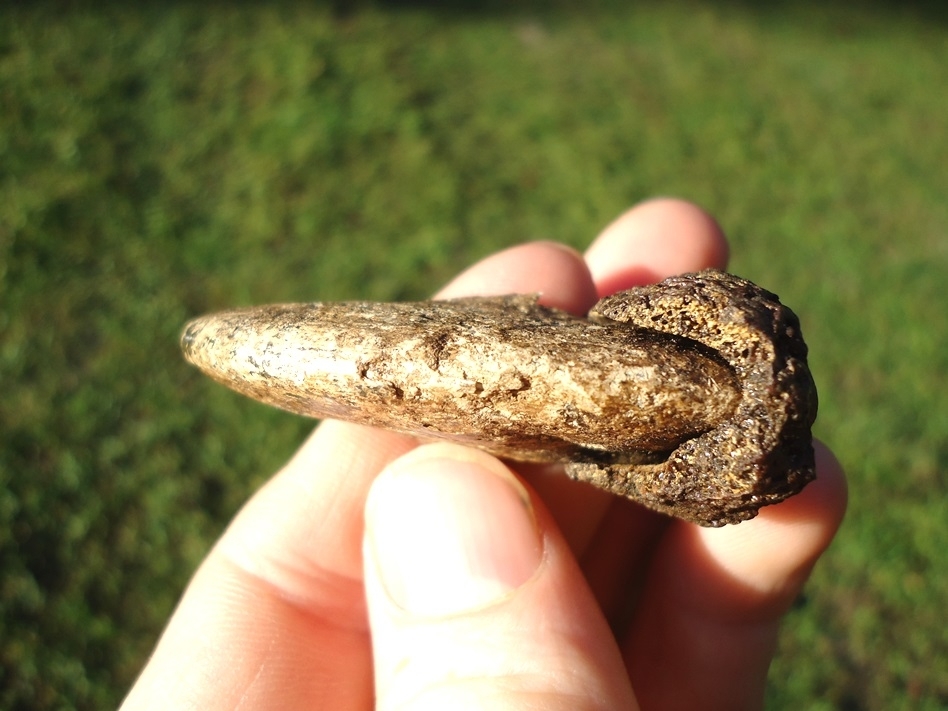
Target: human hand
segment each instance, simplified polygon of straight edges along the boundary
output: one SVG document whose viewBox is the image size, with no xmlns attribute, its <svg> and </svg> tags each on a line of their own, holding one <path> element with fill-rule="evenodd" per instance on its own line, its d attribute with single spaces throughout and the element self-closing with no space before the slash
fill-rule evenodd
<svg viewBox="0 0 948 711">
<path fill-rule="evenodd" d="M 840 467 L 825 448 L 817 447 L 818 477 L 802 493 L 737 526 L 711 530 L 659 516 L 631 502 L 567 479 L 557 468 L 505 464 L 487 454 L 451 444 L 422 445 L 402 435 L 325 420 L 291 461 L 247 503 L 197 572 L 149 662 L 122 707 L 128 711 L 155 708 L 498 709 L 731 709 L 760 707 L 780 621 L 838 527 L 845 508 L 845 484 Z M 728 246 L 714 221 L 694 206 L 674 199 L 642 203 L 607 227 L 583 257 L 561 246 L 534 242 L 493 255 L 460 275 L 439 296 L 542 292 L 542 302 L 581 315 L 602 295 L 685 271 L 725 266 Z"/>
</svg>

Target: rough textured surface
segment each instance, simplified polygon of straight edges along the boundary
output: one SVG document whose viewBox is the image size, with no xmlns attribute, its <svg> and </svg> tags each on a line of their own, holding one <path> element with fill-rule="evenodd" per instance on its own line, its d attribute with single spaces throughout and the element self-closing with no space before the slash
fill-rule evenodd
<svg viewBox="0 0 948 711">
<path fill-rule="evenodd" d="M 816 412 L 816 396 L 797 319 L 774 295 L 732 275 L 711 270 L 616 294 L 601 300 L 584 320 L 538 305 L 534 296 L 514 296 L 398 304 L 356 302 L 273 305 L 214 314 L 189 322 L 181 341 L 186 357 L 210 376 L 244 394 L 301 415 L 344 419 L 424 437 L 451 439 L 521 461 L 566 461 L 569 475 L 632 498 L 652 508 L 708 526 L 749 519 L 762 507 L 798 492 L 814 476 L 810 428 Z"/>
<path fill-rule="evenodd" d="M 761 506 L 776 503 L 800 491 L 815 475 L 811 430 L 817 411 L 816 389 L 807 365 L 807 351 L 796 315 L 780 303 L 776 295 L 736 276 L 713 270 L 666 279 L 658 285 L 627 291 L 604 298 L 590 311 L 590 319 L 626 323 L 631 326 L 693 340 L 712 349 L 731 366 L 740 384 L 741 400 L 726 422 L 682 443 L 661 464 L 641 467 L 601 467 L 577 462 L 568 469 L 571 475 L 635 499 L 655 509 L 713 527 L 754 517 Z"/>
</svg>

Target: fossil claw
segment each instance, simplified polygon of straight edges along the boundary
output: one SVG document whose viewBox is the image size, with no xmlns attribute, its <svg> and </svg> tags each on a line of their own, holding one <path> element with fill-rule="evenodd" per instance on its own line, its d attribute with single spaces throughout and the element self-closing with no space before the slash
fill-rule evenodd
<svg viewBox="0 0 948 711">
<path fill-rule="evenodd" d="M 759 508 L 797 493 L 814 475 L 810 428 L 816 414 L 816 395 L 797 318 L 776 296 L 738 277 L 709 269 L 616 294 L 601 300 L 584 320 L 538 304 L 535 296 L 484 297 L 396 304 L 357 302 L 272 305 L 212 314 L 189 322 L 181 339 L 186 358 L 216 380 L 250 397 L 302 415 L 345 419 L 427 438 L 450 439 L 520 461 L 566 462 L 569 475 L 642 502 L 646 506 L 704 525 L 716 526 L 753 517 Z"/>
</svg>

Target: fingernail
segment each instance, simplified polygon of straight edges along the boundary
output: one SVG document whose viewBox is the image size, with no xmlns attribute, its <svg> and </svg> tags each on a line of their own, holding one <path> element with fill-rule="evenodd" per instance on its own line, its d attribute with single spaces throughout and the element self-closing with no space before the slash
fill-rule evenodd
<svg viewBox="0 0 948 711">
<path fill-rule="evenodd" d="M 507 469 L 493 459 L 486 464 L 476 459 L 419 458 L 408 455 L 385 471 L 374 484 L 366 509 L 366 550 L 376 566 L 381 582 L 393 602 L 410 613 L 425 616 L 448 616 L 482 608 L 498 602 L 529 579 L 537 569 L 542 555 L 541 539 L 527 492 Z"/>
</svg>

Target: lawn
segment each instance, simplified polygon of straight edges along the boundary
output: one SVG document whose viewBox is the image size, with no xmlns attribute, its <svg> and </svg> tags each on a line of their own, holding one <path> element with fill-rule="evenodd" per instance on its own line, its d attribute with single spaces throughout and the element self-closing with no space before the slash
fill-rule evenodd
<svg viewBox="0 0 948 711">
<path fill-rule="evenodd" d="M 834 447 L 851 475 L 851 506 L 844 528 L 785 625 L 767 693 L 769 709 L 941 709 L 948 705 L 948 406 L 948 289 L 948 18 L 936 5 L 868 3 L 857 11 L 826 3 L 664 2 L 426 3 L 366 1 L 349 3 L 10 3 L 0 8 L 0 649 L 0 707 L 7 709 L 92 709 L 114 707 L 135 677 L 191 572 L 237 508 L 290 454 L 313 423 L 259 406 L 210 383 L 184 364 L 176 346 L 180 326 L 192 315 L 220 308 L 278 301 L 421 298 L 481 255 L 528 239 L 556 239 L 581 248 L 624 207 L 655 194 L 676 194 L 702 203 L 717 215 L 733 241 L 732 270 L 777 292 L 801 316 L 822 401 L 816 433 Z"/>
</svg>

